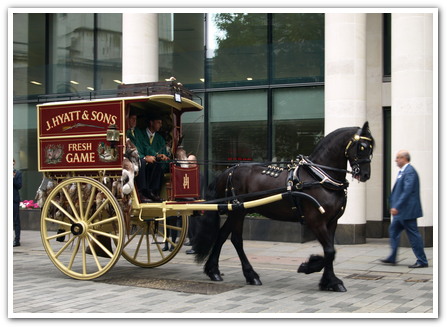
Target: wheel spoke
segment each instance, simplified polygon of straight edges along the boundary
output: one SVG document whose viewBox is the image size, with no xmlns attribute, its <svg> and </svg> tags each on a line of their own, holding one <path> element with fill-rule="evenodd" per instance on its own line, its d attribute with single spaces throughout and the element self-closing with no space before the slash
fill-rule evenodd
<svg viewBox="0 0 447 327">
<path fill-rule="evenodd" d="M 125 247 L 132 242 L 132 241 L 138 234 L 138 233 L 144 228 L 137 225 L 137 229 L 135 233 L 131 235 L 127 241 L 126 243 L 125 241 L 124 247 Z"/>
<path fill-rule="evenodd" d="M 138 254 L 140 250 L 141 245 L 146 235 L 144 234 L 146 233 L 142 233 L 139 239 L 134 253 L 134 257 L 132 258 L 136 259 Z M 136 234 L 135 235 L 136 237 Z"/>
<path fill-rule="evenodd" d="M 86 265 L 87 267 L 86 258 L 86 253 L 85 238 L 82 238 L 82 264 L 83 274 L 85 275 L 87 274 L 87 270 Z"/>
<path fill-rule="evenodd" d="M 165 255 L 160 246 L 159 241 L 158 243 L 156 235 L 159 235 L 164 238 L 163 234 L 158 230 L 157 230 L 156 234 L 152 228 L 151 234 L 159 253 L 164 260 L 165 256 Z"/>
<path fill-rule="evenodd" d="M 62 212 L 63 212 L 65 216 L 66 216 L 72 221 L 75 223 L 79 222 L 70 214 L 61 206 L 55 201 L 53 200 L 49 201 L 55 206 Z"/>
<path fill-rule="evenodd" d="M 113 257 L 113 253 L 112 253 L 100 242 L 95 238 L 92 234 L 88 233 L 88 236 L 91 237 L 91 238 L 94 242 L 96 244 L 111 258 Z"/>
<path fill-rule="evenodd" d="M 116 221 L 118 218 L 118 216 L 114 216 L 103 220 L 92 223 L 91 226 L 94 227 L 98 225 L 108 224 L 108 223 Z"/>
<path fill-rule="evenodd" d="M 71 270 L 76 256 L 78 252 L 80 244 L 80 239 L 81 238 L 77 237 L 77 241 L 72 253 L 69 263 L 68 268 L 69 269 Z"/>
<path fill-rule="evenodd" d="M 151 259 L 150 248 L 150 241 L 148 233 L 145 233 L 146 244 L 147 256 L 147 260 L 149 263 Z M 149 230 L 149 228 L 146 229 Z"/>
<path fill-rule="evenodd" d="M 99 270 L 103 269 L 98 259 L 98 257 L 94 248 L 93 244 L 91 242 L 89 237 L 87 237 L 87 239 L 88 245 L 92 253 L 92 255 L 94 259 L 98 269 Z"/>
<path fill-rule="evenodd" d="M 182 227 L 170 225 L 166 225 L 167 229 L 173 229 L 171 230 L 181 231 L 182 229 Z"/>
<path fill-rule="evenodd" d="M 55 254 L 55 258 L 58 258 L 65 250 L 75 239 L 76 238 L 70 238 L 59 251 Z"/>
<path fill-rule="evenodd" d="M 109 198 L 106 198 L 105 200 L 95 212 L 87 221 L 89 223 L 94 219 L 95 219 L 97 215 L 101 212 L 102 212 L 103 208 L 109 203 Z"/>
<path fill-rule="evenodd" d="M 84 220 L 86 216 L 87 218 L 88 213 L 93 205 L 96 192 L 96 186 L 92 186 L 91 192 L 86 209 L 84 213 Z"/>
<path fill-rule="evenodd" d="M 84 220 L 83 202 L 82 190 L 81 189 L 81 184 L 79 182 L 75 185 L 77 185 L 78 196 L 79 206 L 80 219 L 83 220 Z"/>
<path fill-rule="evenodd" d="M 61 220 L 54 219 L 49 217 L 45 217 L 44 219 L 49 222 L 51 222 L 57 224 L 66 226 L 71 227 L 72 224 L 69 223 Z"/>
<path fill-rule="evenodd" d="M 53 239 L 67 235 L 71 234 L 71 231 L 65 231 L 65 232 L 58 234 L 57 234 L 47 237 L 46 238 L 47 241 Z"/>
<path fill-rule="evenodd" d="M 67 200 L 68 201 L 71 208 L 77 220 L 79 221 L 80 219 L 78 212 L 75 205 L 74 204 L 70 195 L 66 189 L 67 188 L 62 188 L 62 190 Z"/>
<path fill-rule="evenodd" d="M 112 234 L 100 231 L 101 230 L 90 229 L 90 233 L 91 231 L 92 233 L 104 236 L 117 240 L 119 239 L 119 235 Z"/>
</svg>

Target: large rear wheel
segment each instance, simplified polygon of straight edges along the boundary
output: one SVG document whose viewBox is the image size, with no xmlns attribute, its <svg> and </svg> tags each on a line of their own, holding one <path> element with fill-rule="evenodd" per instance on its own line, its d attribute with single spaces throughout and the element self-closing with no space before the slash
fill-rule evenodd
<svg viewBox="0 0 447 327">
<path fill-rule="evenodd" d="M 41 236 L 44 248 L 52 262 L 61 272 L 73 278 L 84 280 L 94 279 L 102 275 L 112 268 L 119 258 L 122 251 L 125 232 L 121 207 L 109 189 L 95 179 L 84 177 L 74 177 L 59 183 L 48 196 L 42 209 L 41 218 Z"/>
</svg>

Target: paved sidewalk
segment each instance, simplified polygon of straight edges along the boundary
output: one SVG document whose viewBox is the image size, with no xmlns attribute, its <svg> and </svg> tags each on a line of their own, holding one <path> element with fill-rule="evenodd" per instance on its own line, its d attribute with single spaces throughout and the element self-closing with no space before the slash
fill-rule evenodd
<svg viewBox="0 0 447 327">
<path fill-rule="evenodd" d="M 336 245 L 335 273 L 343 280 L 348 291 L 344 293 L 325 292 L 317 290 L 321 273 L 306 275 L 297 273 L 297 267 L 312 254 L 322 254 L 321 246 L 315 241 L 302 244 L 278 242 L 244 241 L 244 248 L 254 268 L 261 277 L 262 286 L 246 286 L 236 253 L 230 241 L 225 244 L 221 255 L 220 268 L 225 282 L 217 284 L 228 286 L 228 290 L 217 294 L 202 294 L 199 289 L 215 285 L 202 272 L 202 267 L 194 262 L 193 256 L 184 254 L 190 247 L 184 246 L 179 254 L 170 262 L 158 268 L 146 269 L 134 266 L 121 257 L 117 264 L 103 276 L 95 280 L 85 281 L 75 280 L 64 275 L 51 263 L 40 241 L 40 233 L 36 231 L 22 231 L 22 246 L 13 248 L 13 294 L 9 294 L 10 302 L 10 317 L 163 317 L 167 318 L 182 317 L 321 317 L 416 317 L 433 318 L 438 316 L 438 305 L 437 278 L 433 276 L 433 248 L 426 248 L 430 268 L 409 269 L 408 266 L 416 261 L 410 248 L 400 248 L 399 263 L 394 266 L 382 265 L 379 260 L 387 255 L 389 250 L 388 239 L 368 239 L 365 245 Z M 118 285 L 124 276 L 149 282 L 163 279 L 190 284 L 199 290 L 190 292 L 170 291 L 147 287 Z"/>
</svg>

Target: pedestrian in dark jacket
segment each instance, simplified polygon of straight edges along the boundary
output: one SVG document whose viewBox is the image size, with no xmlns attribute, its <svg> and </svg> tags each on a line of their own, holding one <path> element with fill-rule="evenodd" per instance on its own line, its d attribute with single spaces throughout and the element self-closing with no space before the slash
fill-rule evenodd
<svg viewBox="0 0 447 327">
<path fill-rule="evenodd" d="M 22 186 L 22 174 L 20 170 L 13 168 L 13 226 L 15 234 L 13 245 L 15 247 L 20 245 L 20 234 L 21 230 L 19 210 L 20 200 L 20 196 L 19 191 Z M 13 166 L 15 166 L 15 159 L 13 159 Z"/>
</svg>

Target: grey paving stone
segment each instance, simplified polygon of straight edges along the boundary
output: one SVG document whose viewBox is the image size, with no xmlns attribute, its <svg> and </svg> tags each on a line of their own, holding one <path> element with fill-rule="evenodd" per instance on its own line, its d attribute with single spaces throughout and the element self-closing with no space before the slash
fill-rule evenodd
<svg viewBox="0 0 447 327">
<path fill-rule="evenodd" d="M 213 295 L 206 295 L 103 283 L 91 280 L 83 281 L 70 278 L 61 273 L 50 261 L 42 247 L 39 232 L 23 231 L 23 246 L 13 249 L 13 268 L 12 272 L 13 290 L 9 295 L 12 318 L 28 313 L 48 314 L 61 313 L 81 315 L 102 314 L 106 317 L 113 313 L 123 313 L 123 317 L 146 314 L 150 317 L 155 314 L 172 315 L 212 313 L 217 315 L 244 314 L 296 314 L 298 318 L 302 314 L 379 313 L 388 314 L 415 313 L 425 317 L 435 317 L 438 313 L 433 311 L 433 282 L 435 277 L 432 270 L 406 268 L 414 259 L 411 250 L 400 253 L 401 266 L 366 265 L 382 257 L 389 250 L 388 240 L 372 240 L 366 244 L 357 246 L 337 245 L 338 252 L 335 272 L 349 290 L 345 293 L 321 292 L 318 286 L 322 273 L 307 275 L 296 273 L 297 264 L 288 264 L 292 256 L 306 257 L 313 253 L 321 253 L 321 247 L 316 241 L 302 244 L 271 242 L 245 241 L 244 246 L 249 254 L 257 258 L 252 264 L 263 282 L 262 286 L 246 285 L 237 256 L 231 244 L 227 242 L 222 250 L 221 271 L 225 272 L 223 285 L 238 285 L 236 289 Z M 122 259 L 101 278 L 108 279 L 132 276 L 136 278 L 155 279 L 162 278 L 198 282 L 211 282 L 202 272 L 202 266 L 194 263 L 192 257 L 181 252 L 170 263 L 154 269 L 144 269 L 137 267 Z M 348 277 L 354 275 L 381 275 L 381 279 L 373 280 L 355 279 Z M 425 250 L 432 266 L 432 249 Z M 274 253 L 275 258 L 285 258 L 281 260 L 269 258 Z M 301 248 L 299 254 L 295 254 L 297 248 Z"/>
</svg>

